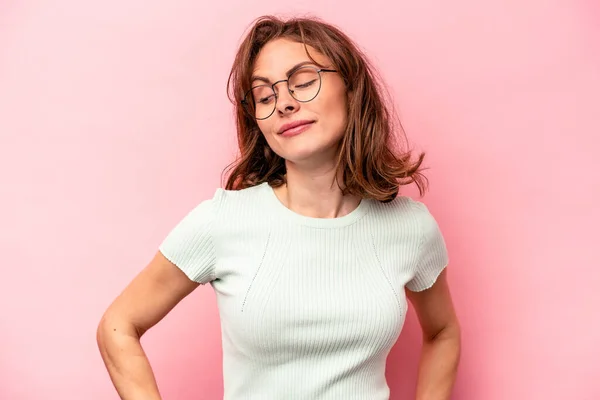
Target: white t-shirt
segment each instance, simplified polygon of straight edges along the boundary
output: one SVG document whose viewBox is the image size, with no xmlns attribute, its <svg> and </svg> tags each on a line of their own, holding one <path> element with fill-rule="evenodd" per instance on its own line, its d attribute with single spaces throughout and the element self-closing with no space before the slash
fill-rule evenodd
<svg viewBox="0 0 600 400">
<path fill-rule="evenodd" d="M 160 251 L 192 280 L 203 284 L 210 283 L 215 291 L 221 323 L 223 354 L 224 400 L 251 399 L 262 400 L 289 399 L 382 400 L 390 398 L 385 376 L 386 359 L 404 324 L 407 306 L 404 290 L 420 291 L 431 287 L 448 262 L 447 249 L 437 223 L 423 203 L 401 195 L 388 204 L 364 198 L 355 210 L 343 217 L 327 219 L 302 216 L 283 206 L 268 183 L 237 191 L 217 190 L 213 198 L 203 201 L 179 222 L 160 245 Z"/>
</svg>

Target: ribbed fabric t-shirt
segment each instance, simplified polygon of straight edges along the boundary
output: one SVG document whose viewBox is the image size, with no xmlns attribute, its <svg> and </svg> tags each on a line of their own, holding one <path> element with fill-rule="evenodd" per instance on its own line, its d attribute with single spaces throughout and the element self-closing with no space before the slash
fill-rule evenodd
<svg viewBox="0 0 600 400">
<path fill-rule="evenodd" d="M 159 250 L 193 281 L 211 285 L 216 294 L 222 333 L 224 400 L 283 400 L 388 400 L 390 394 L 385 375 L 386 360 L 402 329 L 407 311 L 407 302 L 404 290 L 421 291 L 431 287 L 448 262 L 446 246 L 437 222 L 423 203 L 402 195 L 387 204 L 364 198 L 353 211 L 339 218 L 312 218 L 292 211 L 279 201 L 272 187 L 264 183 L 253 187 L 236 191 L 217 189 L 213 197 L 202 201 L 178 222 L 160 245 Z"/>
</svg>

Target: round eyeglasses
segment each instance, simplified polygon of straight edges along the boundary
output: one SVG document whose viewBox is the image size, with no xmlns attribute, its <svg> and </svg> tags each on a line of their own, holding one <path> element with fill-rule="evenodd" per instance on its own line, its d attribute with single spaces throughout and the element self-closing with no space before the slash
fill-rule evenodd
<svg viewBox="0 0 600 400">
<path fill-rule="evenodd" d="M 308 102 L 312 100 L 319 94 L 321 87 L 321 72 L 337 72 L 337 70 L 331 69 L 318 69 L 312 66 L 305 66 L 299 68 L 289 75 L 287 80 L 279 80 L 271 85 L 265 84 L 252 87 L 244 96 L 241 102 L 244 109 L 251 117 L 259 120 L 263 120 L 268 118 L 275 112 L 278 95 L 274 89 L 276 85 L 282 82 L 287 82 L 288 90 L 291 96 L 299 102 Z"/>
</svg>

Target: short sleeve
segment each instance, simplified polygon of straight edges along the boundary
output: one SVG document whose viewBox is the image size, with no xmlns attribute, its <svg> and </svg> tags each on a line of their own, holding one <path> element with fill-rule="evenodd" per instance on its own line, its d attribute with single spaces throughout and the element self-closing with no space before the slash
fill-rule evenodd
<svg viewBox="0 0 600 400">
<path fill-rule="evenodd" d="M 449 260 L 445 241 L 436 220 L 423 203 L 414 201 L 421 227 L 421 236 L 417 259 L 415 266 L 414 277 L 405 285 L 408 289 L 414 292 L 422 291 L 428 289 L 434 284 L 441 273 L 448 264 Z"/>
<path fill-rule="evenodd" d="M 213 236 L 213 229 L 218 209 L 221 190 L 219 188 L 213 198 L 202 201 L 186 215 L 179 222 L 168 234 L 159 247 L 159 251 L 170 261 L 178 267 L 192 280 L 201 284 L 205 284 L 215 279 L 215 264 L 216 260 Z"/>
</svg>

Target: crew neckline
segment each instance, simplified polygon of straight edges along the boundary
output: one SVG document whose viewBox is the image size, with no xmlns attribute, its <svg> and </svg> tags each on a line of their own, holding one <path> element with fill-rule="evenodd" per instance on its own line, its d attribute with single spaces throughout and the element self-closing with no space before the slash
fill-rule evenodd
<svg viewBox="0 0 600 400">
<path fill-rule="evenodd" d="M 282 203 L 275 193 L 273 188 L 266 182 L 261 184 L 264 191 L 267 192 L 267 196 L 273 207 L 273 210 L 285 218 L 302 225 L 318 228 L 337 228 L 347 226 L 353 224 L 365 215 L 368 211 L 370 203 L 369 199 L 362 198 L 357 207 L 349 213 L 341 217 L 327 218 L 310 217 L 298 213 L 290 209 Z"/>
</svg>

